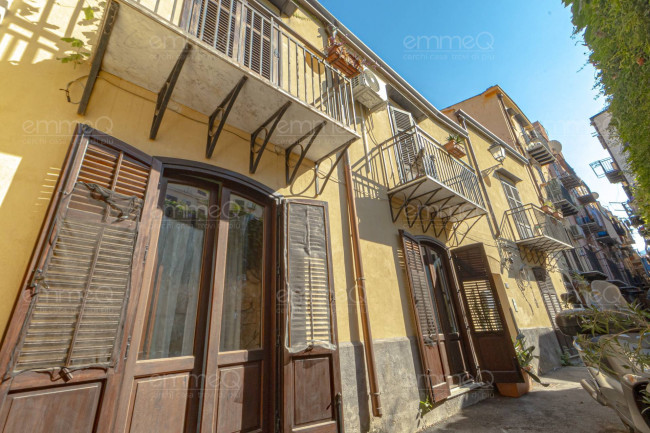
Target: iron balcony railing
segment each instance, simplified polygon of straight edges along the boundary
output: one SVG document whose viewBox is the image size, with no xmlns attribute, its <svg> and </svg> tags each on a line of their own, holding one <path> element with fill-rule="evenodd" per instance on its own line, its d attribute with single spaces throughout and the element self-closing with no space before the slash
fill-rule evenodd
<svg viewBox="0 0 650 433">
<path fill-rule="evenodd" d="M 590 166 L 598 178 L 606 177 L 609 181 L 614 183 L 621 182 L 624 178 L 623 174 L 618 165 L 614 160 L 610 157 L 590 163 Z"/>
<path fill-rule="evenodd" d="M 578 213 L 578 209 L 574 200 L 570 193 L 558 179 L 552 177 L 546 185 L 546 191 L 548 199 L 555 205 L 560 207 L 564 215 L 574 215 Z"/>
<path fill-rule="evenodd" d="M 546 139 L 539 133 L 533 130 L 534 131 L 527 132 L 523 134 L 526 142 L 526 149 L 530 157 L 536 160 L 539 164 L 544 165 L 549 164 L 555 161 L 555 158 Z"/>
<path fill-rule="evenodd" d="M 502 233 L 516 243 L 547 251 L 554 251 L 571 248 L 571 242 L 568 234 L 564 226 L 560 220 L 545 212 L 540 208 L 532 204 L 529 204 L 506 211 L 504 220 L 505 228 L 502 224 Z"/>
<path fill-rule="evenodd" d="M 148 10 L 170 24 L 180 28 L 255 75 L 269 81 L 272 85 L 332 118 L 347 127 L 354 129 L 354 103 L 350 79 L 329 64 L 317 50 L 309 49 L 306 44 L 296 38 L 285 25 L 268 14 L 263 13 L 242 0 L 125 0 Z"/>
<path fill-rule="evenodd" d="M 420 178 L 427 176 L 469 201 L 483 208 L 484 201 L 480 191 L 478 177 L 474 169 L 463 161 L 451 156 L 436 140 L 414 125 L 408 130 L 392 137 L 380 145 L 385 177 L 389 191 L 395 188 Z"/>
</svg>

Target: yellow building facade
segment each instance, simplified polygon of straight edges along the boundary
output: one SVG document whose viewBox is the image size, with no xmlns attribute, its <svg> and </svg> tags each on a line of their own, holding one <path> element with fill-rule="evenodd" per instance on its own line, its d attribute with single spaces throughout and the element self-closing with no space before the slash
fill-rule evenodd
<svg viewBox="0 0 650 433">
<path fill-rule="evenodd" d="M 4 431 L 163 431 L 416 431 L 482 399 L 492 382 L 517 382 L 521 377 L 511 343 L 520 331 L 541 350 L 540 370 L 556 368 L 562 348 L 552 328 L 549 292 L 557 299 L 566 290 L 553 254 L 572 247 L 561 222 L 535 209 L 543 203 L 527 150 L 520 149 L 494 107 L 481 109 L 463 103 L 440 112 L 340 24 L 316 2 L 164 1 L 57 2 L 16 0 L 0 14 L 0 71 L 4 77 L 0 107 L 6 122 L 0 145 L 0 261 L 2 268 L 0 322 L 4 334 L 0 363 L 4 380 L 0 388 Z M 338 44 L 366 62 L 359 77 L 348 79 L 332 46 Z M 368 83 L 375 104 L 359 101 L 360 79 L 377 80 L 378 90 Z M 513 213 L 512 188 L 529 211 Z M 24 416 L 36 404 L 48 422 Z M 460 153 L 447 147 L 451 135 L 458 141 Z M 508 99 L 513 117 L 525 115 Z"/>
</svg>

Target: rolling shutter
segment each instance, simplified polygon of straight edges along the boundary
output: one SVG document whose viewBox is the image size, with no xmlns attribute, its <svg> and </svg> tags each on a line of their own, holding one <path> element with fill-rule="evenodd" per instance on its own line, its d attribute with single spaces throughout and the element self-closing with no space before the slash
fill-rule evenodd
<svg viewBox="0 0 650 433">
<path fill-rule="evenodd" d="M 125 309 L 129 294 L 132 264 L 141 213 L 152 167 L 152 159 L 131 153 L 117 144 L 97 138 L 88 127 L 77 152 L 77 170 L 71 173 L 63 188 L 47 242 L 41 254 L 42 264 L 36 273 L 31 288 L 31 300 L 19 342 L 13 357 L 12 375 L 29 370 L 72 370 L 87 367 L 111 367 L 115 362 Z"/>
<path fill-rule="evenodd" d="M 313 432 L 332 433 L 343 431 L 340 372 L 336 325 L 327 204 L 323 202 L 300 200 L 290 200 L 284 204 L 284 277 L 286 296 L 279 298 L 282 304 L 280 325 L 283 330 L 281 385 L 283 418 L 282 431 L 287 432 L 299 431 L 305 433 Z"/>
<path fill-rule="evenodd" d="M 448 371 L 446 354 L 440 343 L 439 332 L 440 327 L 432 296 L 432 290 L 422 256 L 421 246 L 417 240 L 405 232 L 400 230 L 402 240 L 404 257 L 409 284 L 411 305 L 415 320 L 419 353 L 425 380 L 424 385 L 432 402 L 439 401 L 450 395 L 450 388 L 447 381 Z"/>
<path fill-rule="evenodd" d="M 518 382 L 524 382 L 516 357 L 512 340 L 506 325 L 505 316 L 488 263 L 483 244 L 475 244 L 452 250 L 454 268 L 469 321 L 482 380 L 507 383 Z"/>
<path fill-rule="evenodd" d="M 395 150 L 397 162 L 399 169 L 400 181 L 406 182 L 414 179 L 424 173 L 420 173 L 417 166 L 418 148 L 414 126 L 414 122 L 411 113 L 389 105 L 390 118 L 394 137 L 396 135 L 395 144 L 396 148 Z"/>
</svg>

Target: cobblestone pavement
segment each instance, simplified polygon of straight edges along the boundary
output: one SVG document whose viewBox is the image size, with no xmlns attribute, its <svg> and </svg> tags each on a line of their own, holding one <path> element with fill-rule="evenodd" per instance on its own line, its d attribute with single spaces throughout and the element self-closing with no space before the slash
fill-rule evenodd
<svg viewBox="0 0 650 433">
<path fill-rule="evenodd" d="M 510 398 L 499 396 L 497 392 L 494 397 L 467 408 L 458 414 L 423 431 L 427 432 L 484 432 L 488 433 L 517 432 L 552 432 L 556 433 L 567 432 L 612 433 L 627 432 L 613 410 L 600 405 L 591 398 L 582 388 L 579 381 L 589 375 L 583 367 L 565 367 L 544 376 L 543 381 L 551 383 L 546 389 L 536 383 L 528 394 L 520 398 Z"/>
</svg>

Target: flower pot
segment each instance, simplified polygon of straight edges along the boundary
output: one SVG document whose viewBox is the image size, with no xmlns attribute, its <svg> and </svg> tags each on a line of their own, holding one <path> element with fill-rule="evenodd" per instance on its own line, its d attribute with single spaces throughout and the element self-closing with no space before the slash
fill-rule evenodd
<svg viewBox="0 0 650 433">
<path fill-rule="evenodd" d="M 328 48 L 328 52 L 326 60 L 333 66 L 342 72 L 346 77 L 351 78 L 358 76 L 362 70 L 362 66 L 361 61 L 354 56 L 348 53 L 344 46 L 340 43 L 334 43 Z"/>
<path fill-rule="evenodd" d="M 522 370 L 522 374 L 524 378 L 524 383 L 497 383 L 496 385 L 498 392 L 502 395 L 507 397 L 518 398 L 528 393 L 532 387 L 532 377 Z"/>
<path fill-rule="evenodd" d="M 546 214 L 551 214 L 552 212 L 552 211 L 551 207 L 547 205 L 543 205 L 541 208 L 543 212 L 548 213 Z"/>
<path fill-rule="evenodd" d="M 563 217 L 562 213 L 558 211 L 554 211 L 552 214 L 554 218 L 561 219 Z"/>
<path fill-rule="evenodd" d="M 460 143 L 454 140 L 451 140 L 446 143 L 443 146 L 446 151 L 453 156 L 457 158 L 461 158 L 465 156 L 466 154 L 464 146 Z"/>
</svg>

